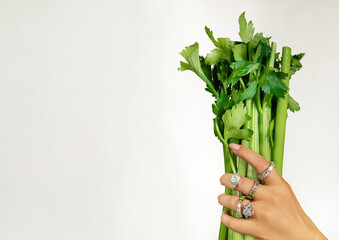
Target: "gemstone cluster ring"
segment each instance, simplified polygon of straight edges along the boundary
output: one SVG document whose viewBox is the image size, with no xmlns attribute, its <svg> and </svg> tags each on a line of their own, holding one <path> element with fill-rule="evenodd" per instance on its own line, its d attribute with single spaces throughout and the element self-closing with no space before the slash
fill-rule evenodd
<svg viewBox="0 0 339 240">
<path fill-rule="evenodd" d="M 275 166 L 275 163 L 272 161 L 269 166 L 263 173 L 258 175 L 258 177 L 261 181 L 262 180 L 268 176 L 273 170 Z"/>
<path fill-rule="evenodd" d="M 233 173 L 231 178 L 230 181 L 232 183 L 232 187 L 234 191 L 236 187 L 239 183 L 240 181 L 240 174 L 238 173 Z"/>
<path fill-rule="evenodd" d="M 247 220 L 250 216 L 251 218 L 251 216 L 253 209 L 252 203 L 251 201 L 248 205 L 244 206 L 243 213 L 243 214 Z"/>
</svg>

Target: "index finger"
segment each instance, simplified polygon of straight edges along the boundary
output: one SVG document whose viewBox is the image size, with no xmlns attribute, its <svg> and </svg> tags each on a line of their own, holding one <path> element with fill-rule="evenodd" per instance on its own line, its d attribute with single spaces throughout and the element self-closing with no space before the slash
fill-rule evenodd
<svg viewBox="0 0 339 240">
<path fill-rule="evenodd" d="M 264 157 L 248 148 L 242 145 L 231 143 L 229 146 L 235 155 L 239 156 L 241 158 L 254 167 L 254 168 L 258 174 L 262 174 L 269 166 L 270 162 L 264 158 Z M 281 176 L 275 168 L 274 168 L 272 172 L 266 177 L 264 181 L 268 184 L 273 183 L 279 183 L 283 180 Z"/>
</svg>

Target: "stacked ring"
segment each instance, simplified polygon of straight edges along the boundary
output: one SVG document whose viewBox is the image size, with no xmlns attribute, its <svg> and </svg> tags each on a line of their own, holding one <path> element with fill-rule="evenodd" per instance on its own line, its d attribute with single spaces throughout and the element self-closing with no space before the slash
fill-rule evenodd
<svg viewBox="0 0 339 240">
<path fill-rule="evenodd" d="M 263 173 L 258 175 L 258 177 L 261 181 L 262 180 L 268 176 L 273 170 L 275 166 L 275 163 L 272 161 L 268 167 Z"/>
<path fill-rule="evenodd" d="M 242 203 L 244 200 L 246 196 L 241 196 L 239 199 L 239 201 L 237 205 L 237 213 L 239 217 L 242 217 L 242 212 L 241 214 L 242 210 L 241 212 L 242 208 Z"/>
<path fill-rule="evenodd" d="M 254 198 L 254 195 L 256 191 L 257 190 L 259 185 L 259 181 L 255 181 L 255 182 L 249 195 L 247 195 L 247 197 L 250 201 L 251 200 Z"/>
</svg>

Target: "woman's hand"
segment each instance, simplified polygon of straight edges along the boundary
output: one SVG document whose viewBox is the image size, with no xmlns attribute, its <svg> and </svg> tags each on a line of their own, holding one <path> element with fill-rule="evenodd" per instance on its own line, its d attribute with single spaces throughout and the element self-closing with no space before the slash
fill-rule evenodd
<svg viewBox="0 0 339 240">
<path fill-rule="evenodd" d="M 230 216 L 228 212 L 224 212 L 221 217 L 221 221 L 228 227 L 233 230 L 240 233 L 250 235 L 257 239 L 270 240 L 284 240 L 327 239 L 317 228 L 311 220 L 302 209 L 290 186 L 282 177 L 275 168 L 264 180 L 266 185 L 259 184 L 258 188 L 254 195 L 254 199 L 252 203 L 253 209 L 252 216 L 248 219 L 241 219 Z M 264 157 L 246 147 L 231 143 L 230 147 L 234 153 L 254 167 L 258 174 L 262 173 L 267 169 L 270 164 Z M 234 211 L 237 211 L 237 205 L 240 197 L 231 195 L 222 194 L 217 198 L 220 204 Z M 246 195 L 250 193 L 255 181 L 242 176 L 240 181 L 235 189 Z M 230 181 L 232 174 L 224 174 L 220 180 L 222 185 L 232 188 L 232 185 Z M 251 202 L 248 200 L 243 200 L 242 207 Z"/>
</svg>

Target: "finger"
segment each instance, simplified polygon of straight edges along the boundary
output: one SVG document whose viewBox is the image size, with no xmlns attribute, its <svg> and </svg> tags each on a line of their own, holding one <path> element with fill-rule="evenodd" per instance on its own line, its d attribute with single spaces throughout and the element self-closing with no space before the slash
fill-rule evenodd
<svg viewBox="0 0 339 240">
<path fill-rule="evenodd" d="M 249 195 L 255 182 L 252 180 L 248 178 L 241 176 L 240 179 L 239 183 L 235 188 L 235 190 L 237 190 L 241 192 L 246 195 Z M 232 174 L 227 173 L 229 174 L 224 174 L 220 179 L 221 184 L 228 187 L 232 189 L 232 183 L 230 182 L 232 175 Z M 259 184 L 257 190 L 255 191 L 254 198 L 257 198 L 263 196 L 264 185 Z"/>
<path fill-rule="evenodd" d="M 221 218 L 222 223 L 229 228 L 234 231 L 239 233 L 253 236 L 254 235 L 257 228 L 257 223 L 254 221 L 250 219 L 248 220 L 237 218 L 230 216 L 228 212 L 225 211 L 222 215 Z"/>
<path fill-rule="evenodd" d="M 234 211 L 237 211 L 237 206 L 239 202 L 239 197 L 237 196 L 224 194 L 220 194 L 218 197 L 218 203 Z M 242 203 L 242 209 L 243 211 L 243 207 L 249 203 L 251 202 L 245 198 L 244 201 Z M 255 210 L 254 206 L 253 209 L 251 217 L 255 217 L 255 213 L 254 208 Z M 253 203 L 252 204 L 253 206 Z"/>
<path fill-rule="evenodd" d="M 250 165 L 254 167 L 258 174 L 262 174 L 269 166 L 270 162 L 265 159 L 264 157 L 248 148 L 244 146 L 232 143 L 229 146 L 232 150 L 234 154 L 238 156 L 250 164 Z M 266 184 L 275 183 L 279 183 L 283 180 L 281 176 L 275 168 L 274 168 L 272 172 L 265 178 L 265 182 Z"/>
</svg>

